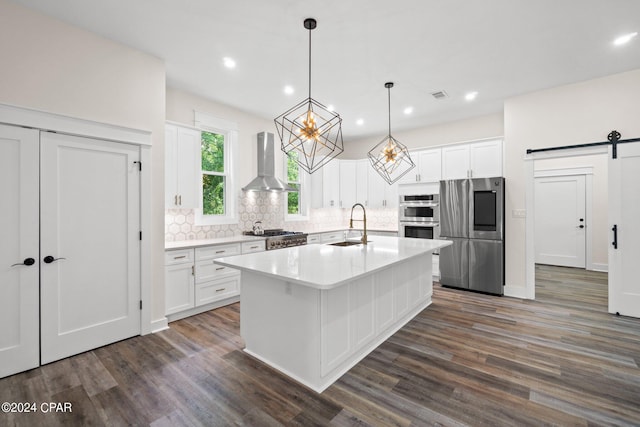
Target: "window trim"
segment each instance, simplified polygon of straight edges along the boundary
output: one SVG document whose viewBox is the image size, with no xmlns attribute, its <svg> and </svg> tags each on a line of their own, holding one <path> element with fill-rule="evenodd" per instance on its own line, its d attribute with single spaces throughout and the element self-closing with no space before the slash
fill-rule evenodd
<svg viewBox="0 0 640 427">
<path fill-rule="evenodd" d="M 284 221 L 305 221 L 309 219 L 309 185 L 310 181 L 308 173 L 298 166 L 298 182 L 289 181 L 288 176 L 288 156 L 283 152 L 284 162 L 283 160 L 284 170 L 284 179 L 286 183 L 294 183 L 299 184 L 300 188 L 299 192 L 299 213 L 295 214 L 288 214 L 288 193 L 285 194 L 283 202 Z"/>
<path fill-rule="evenodd" d="M 224 174 L 225 180 L 225 193 L 224 197 L 225 215 L 207 215 L 203 214 L 202 203 L 203 191 L 201 178 L 198 182 L 198 187 L 199 207 L 194 210 L 194 219 L 195 225 L 213 225 L 236 224 L 240 221 L 237 214 L 237 205 L 238 201 L 236 184 L 237 166 L 237 157 L 235 152 L 237 144 L 238 138 L 237 124 L 227 120 L 221 119 L 202 113 L 195 111 L 195 126 L 202 131 L 223 135 L 224 139 L 224 162 L 225 170 Z M 198 164 L 200 179 L 203 175 L 202 166 L 202 161 L 200 156 Z"/>
</svg>

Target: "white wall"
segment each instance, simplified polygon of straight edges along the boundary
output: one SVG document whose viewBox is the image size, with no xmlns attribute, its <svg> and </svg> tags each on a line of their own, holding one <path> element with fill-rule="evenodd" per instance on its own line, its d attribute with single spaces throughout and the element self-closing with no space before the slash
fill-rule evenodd
<svg viewBox="0 0 640 427">
<path fill-rule="evenodd" d="M 504 109 L 505 135 L 506 218 L 506 294 L 517 296 L 527 296 L 525 269 L 525 218 L 515 218 L 512 214 L 513 210 L 525 209 L 525 171 L 523 159 L 527 148 L 539 148 L 604 141 L 611 130 L 616 129 L 622 134 L 622 138 L 640 138 L 640 69 L 628 72 L 515 97 L 506 101 Z"/>
<path fill-rule="evenodd" d="M 7 104 L 148 131 L 152 131 L 152 193 L 151 197 L 152 227 L 151 243 L 152 247 L 152 320 L 164 318 L 164 240 L 163 236 L 164 210 L 164 140 L 165 70 L 163 61 L 159 59 L 61 22 L 4 0 L 0 0 L 0 55 L 2 62 L 0 69 L 0 103 Z"/>
<path fill-rule="evenodd" d="M 411 149 L 489 138 L 503 135 L 504 130 L 503 113 L 494 114 L 421 128 L 400 132 L 392 132 L 392 136 Z M 340 158 L 349 159 L 357 159 L 366 158 L 368 152 L 386 136 L 382 134 L 377 136 L 348 141 L 344 143 L 345 149 Z"/>
</svg>

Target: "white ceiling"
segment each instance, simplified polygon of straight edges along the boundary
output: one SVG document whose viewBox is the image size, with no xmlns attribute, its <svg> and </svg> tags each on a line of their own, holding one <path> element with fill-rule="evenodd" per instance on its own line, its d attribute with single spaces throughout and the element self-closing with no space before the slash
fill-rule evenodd
<svg viewBox="0 0 640 427">
<path fill-rule="evenodd" d="M 396 82 L 391 92 L 392 132 L 502 111 L 504 99 L 524 93 L 640 68 L 640 35 L 625 46 L 613 46 L 612 41 L 621 34 L 640 31 L 640 0 L 210 0 L 18 0 L 14 1 L 164 59 L 168 86 L 183 89 L 271 120 L 308 96 L 308 31 L 303 26 L 303 18 L 314 17 L 319 25 L 312 33 L 312 97 L 325 105 L 332 104 L 342 117 L 344 140 L 387 133 L 388 119 L 386 81 Z M 223 66 L 222 57 L 234 57 L 238 66 L 231 71 Z M 430 92 L 445 90 L 450 97 L 435 101 Z M 480 92 L 475 102 L 464 101 L 464 95 L 471 90 Z M 283 94 L 285 84 L 295 87 L 294 95 Z M 409 117 L 402 112 L 408 105 L 415 109 Z M 362 127 L 354 123 L 361 117 L 365 123 Z"/>
</svg>

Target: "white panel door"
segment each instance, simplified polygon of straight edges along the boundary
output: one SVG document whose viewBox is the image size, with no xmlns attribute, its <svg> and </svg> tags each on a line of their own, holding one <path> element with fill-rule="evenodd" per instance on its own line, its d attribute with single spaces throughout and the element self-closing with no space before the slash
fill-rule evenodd
<svg viewBox="0 0 640 427">
<path fill-rule="evenodd" d="M 0 225 L 2 229 L 0 246 L 0 378 L 39 366 L 39 219 L 38 215 L 39 195 L 38 187 L 39 165 L 38 154 L 39 131 L 17 127 L 0 125 L 0 193 L 2 197 L 2 207 L 0 211 Z"/>
<path fill-rule="evenodd" d="M 140 255 L 139 172 L 138 168 L 139 148 L 131 145 L 43 132 L 41 138 L 41 347 L 41 362 L 46 363 L 136 335 L 140 333 Z"/>
<path fill-rule="evenodd" d="M 585 175 L 576 175 L 572 176 L 535 177 L 535 263 L 581 268 L 585 268 L 586 246 L 585 185 Z"/>
<path fill-rule="evenodd" d="M 640 143 L 627 143 L 618 145 L 617 159 L 612 159 L 610 147 L 608 170 L 609 168 L 609 225 L 612 244 L 609 247 L 609 312 L 622 314 L 627 316 L 640 317 L 640 220 L 640 154 Z"/>
</svg>

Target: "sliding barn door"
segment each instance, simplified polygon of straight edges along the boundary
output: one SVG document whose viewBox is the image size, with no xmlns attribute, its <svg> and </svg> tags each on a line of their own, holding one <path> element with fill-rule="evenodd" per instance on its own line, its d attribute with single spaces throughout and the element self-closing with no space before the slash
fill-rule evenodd
<svg viewBox="0 0 640 427">
<path fill-rule="evenodd" d="M 608 170 L 609 168 L 609 225 L 610 229 L 609 264 L 609 312 L 622 314 L 627 316 L 640 317 L 640 181 L 639 177 L 640 165 L 640 143 L 625 143 L 617 145 L 617 159 L 612 159 L 610 147 Z"/>
<path fill-rule="evenodd" d="M 41 138 L 41 260 L 41 363 L 46 363 L 140 334 L 140 257 L 139 172 L 138 168 L 139 148 L 131 145 L 43 132 Z"/>
<path fill-rule="evenodd" d="M 39 174 L 38 149 L 39 131 L 17 127 L 0 125 L 0 196 L 2 200 L 0 211 L 0 226 L 2 230 L 0 241 L 0 378 L 39 366 L 39 270 L 38 265 L 39 255 L 38 178 Z"/>
</svg>

